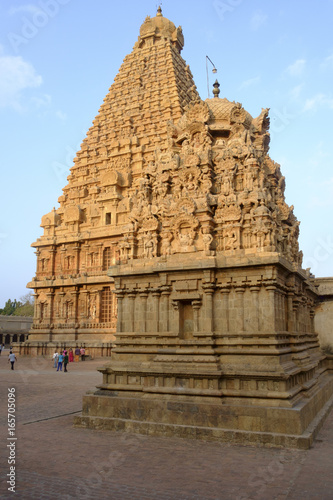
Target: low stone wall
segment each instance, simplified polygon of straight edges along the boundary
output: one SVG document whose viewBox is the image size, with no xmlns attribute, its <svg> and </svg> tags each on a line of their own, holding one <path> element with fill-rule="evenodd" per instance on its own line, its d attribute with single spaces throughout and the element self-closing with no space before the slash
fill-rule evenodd
<svg viewBox="0 0 333 500">
<path fill-rule="evenodd" d="M 33 317 L 15 316 L 8 316 L 0 315 L 0 342 L 8 345 L 14 342 L 21 342 L 26 340 L 31 327 L 33 322 Z"/>
<path fill-rule="evenodd" d="M 42 356 L 51 357 L 55 351 L 60 352 L 66 349 L 68 351 L 71 347 L 73 350 L 77 347 L 85 347 L 85 355 L 91 359 L 102 357 L 110 357 L 113 344 L 111 343 L 103 343 L 59 342 L 19 342 L 17 343 L 13 343 L 13 348 L 14 352 L 20 355 L 35 357 Z"/>
<path fill-rule="evenodd" d="M 316 278 L 315 283 L 318 288 L 318 292 L 321 300 L 316 308 L 315 321 L 315 329 L 319 336 L 320 345 L 324 350 L 325 352 L 333 354 L 333 277 L 328 278 Z"/>
</svg>

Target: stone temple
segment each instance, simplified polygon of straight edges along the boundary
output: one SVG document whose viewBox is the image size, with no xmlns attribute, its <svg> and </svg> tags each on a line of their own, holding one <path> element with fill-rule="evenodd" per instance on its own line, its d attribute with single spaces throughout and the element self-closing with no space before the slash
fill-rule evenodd
<svg viewBox="0 0 333 500">
<path fill-rule="evenodd" d="M 82 415 L 76 418 L 76 425 L 157 434 L 283 446 L 309 447 L 331 403 L 333 382 L 314 329 L 314 314 L 318 294 L 310 275 L 302 269 L 302 254 L 298 245 L 299 223 L 284 198 L 285 180 L 278 164 L 269 157 L 269 121 L 267 108 L 255 119 L 238 103 L 219 97 L 219 83 L 214 84 L 214 98 L 200 100 L 189 68 L 180 55 L 184 42 L 182 30 L 165 18 L 159 8 L 155 18 L 146 18 L 131 54 L 126 57 L 76 157 L 58 208 L 43 217 L 44 235 L 33 244 L 37 255 L 37 274 L 29 286 L 35 289 L 36 313 L 28 343 L 31 351 L 63 344 L 84 345 L 99 354 L 112 354 L 109 363 L 101 370 L 103 378 L 95 393 L 84 396 Z"/>
</svg>

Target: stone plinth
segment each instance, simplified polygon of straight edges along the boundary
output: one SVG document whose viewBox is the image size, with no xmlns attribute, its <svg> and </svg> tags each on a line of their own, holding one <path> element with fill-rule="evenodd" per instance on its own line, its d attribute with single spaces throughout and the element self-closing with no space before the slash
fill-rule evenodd
<svg viewBox="0 0 333 500">
<path fill-rule="evenodd" d="M 192 254 L 190 260 L 178 255 L 144 261 L 139 260 L 109 270 L 115 281 L 115 288 L 122 305 L 118 317 L 116 344 L 111 356 L 111 364 L 102 369 L 103 383 L 99 385 L 95 394 L 84 396 L 82 417 L 76 417 L 76 425 L 103 428 L 128 430 L 153 434 L 164 434 L 281 446 L 309 447 L 330 406 L 333 388 L 333 380 L 326 367 L 311 320 L 311 305 L 316 296 L 316 291 L 304 273 L 295 273 L 285 260 L 277 255 L 246 256 L 233 260 L 229 259 L 229 267 L 222 266 L 223 256 L 208 257 Z M 165 306 L 166 298 L 170 307 Z"/>
</svg>

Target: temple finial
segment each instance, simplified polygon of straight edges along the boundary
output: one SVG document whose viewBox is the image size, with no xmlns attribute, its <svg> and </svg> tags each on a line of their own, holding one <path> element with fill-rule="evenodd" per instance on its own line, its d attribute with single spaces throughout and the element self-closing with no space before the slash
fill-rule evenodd
<svg viewBox="0 0 333 500">
<path fill-rule="evenodd" d="M 157 10 L 157 16 L 162 16 L 162 9 L 160 4 Z"/>
<path fill-rule="evenodd" d="M 218 98 L 220 93 L 220 88 L 219 90 L 220 85 L 217 79 L 216 79 L 215 83 L 213 85 L 214 89 L 213 90 L 214 97 Z"/>
</svg>

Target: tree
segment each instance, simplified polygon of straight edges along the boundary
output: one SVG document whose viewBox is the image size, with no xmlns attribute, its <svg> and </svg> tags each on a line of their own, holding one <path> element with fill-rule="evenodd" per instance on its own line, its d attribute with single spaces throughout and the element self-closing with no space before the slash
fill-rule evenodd
<svg viewBox="0 0 333 500">
<path fill-rule="evenodd" d="M 1 314 L 4 315 L 13 315 L 13 314 L 17 307 L 21 306 L 22 305 L 21 303 L 16 301 L 16 298 L 13 302 L 11 299 L 8 299 L 5 304 L 4 308 L 1 310 Z"/>
<path fill-rule="evenodd" d="M 15 300 L 8 299 L 5 304 L 4 308 L 0 309 L 0 315 L 7 315 L 12 316 L 10 315 L 21 316 L 34 316 L 34 302 L 33 295 L 31 292 L 21 297 L 19 301 Z"/>
<path fill-rule="evenodd" d="M 14 316 L 29 316 L 33 317 L 34 313 L 34 300 L 32 292 L 30 292 L 20 298 L 20 302 L 18 302 L 19 306 L 17 307 L 13 313 Z"/>
</svg>

